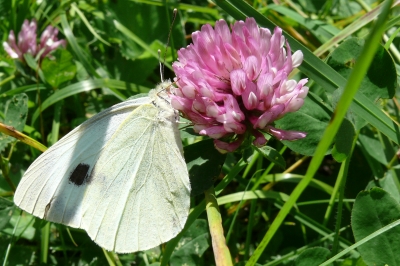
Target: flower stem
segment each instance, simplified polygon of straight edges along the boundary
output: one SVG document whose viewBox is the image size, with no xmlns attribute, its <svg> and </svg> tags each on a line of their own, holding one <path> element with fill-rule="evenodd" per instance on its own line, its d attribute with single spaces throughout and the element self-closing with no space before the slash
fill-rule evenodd
<svg viewBox="0 0 400 266">
<path fill-rule="evenodd" d="M 233 265 L 231 257 L 230 252 L 226 244 L 225 238 L 223 233 L 222 220 L 217 201 L 215 194 L 214 187 L 212 187 L 205 191 L 206 208 L 212 241 L 212 243 L 216 264 L 218 266 L 226 266 Z"/>
</svg>

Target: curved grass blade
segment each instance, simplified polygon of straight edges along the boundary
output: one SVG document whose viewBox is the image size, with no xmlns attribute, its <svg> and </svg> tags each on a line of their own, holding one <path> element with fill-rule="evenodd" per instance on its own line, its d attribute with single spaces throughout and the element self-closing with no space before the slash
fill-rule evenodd
<svg viewBox="0 0 400 266">
<path fill-rule="evenodd" d="M 24 92 L 33 91 L 42 90 L 46 89 L 46 86 L 43 84 L 31 84 L 33 85 L 28 85 L 20 87 L 15 88 L 7 91 L 0 95 L 4 97 L 11 96 Z"/>
<path fill-rule="evenodd" d="M 372 234 L 362 239 L 353 245 L 345 249 L 333 257 L 321 264 L 320 266 L 324 266 L 329 265 L 349 252 L 355 249 L 368 241 L 385 232 L 399 225 L 400 225 L 400 220 L 397 220 L 376 231 Z"/>
<path fill-rule="evenodd" d="M 43 152 L 48 148 L 42 144 L 19 131 L 15 130 L 15 128 L 8 126 L 0 122 L 0 132 L 13 137 L 30 146 L 39 150 Z"/>
<path fill-rule="evenodd" d="M 96 38 L 100 41 L 108 46 L 111 46 L 110 43 L 109 43 L 106 41 L 99 35 L 97 33 L 86 18 L 84 14 L 81 11 L 76 5 L 75 3 L 72 3 L 71 6 L 72 9 L 76 12 L 87 27 L 88 29 L 94 36 Z"/>
<path fill-rule="evenodd" d="M 57 91 L 49 97 L 42 103 L 41 108 L 38 108 L 34 113 L 32 117 L 32 125 L 39 116 L 40 112 L 42 112 L 50 106 L 59 101 L 63 99 L 78 93 L 85 92 L 98 88 L 102 88 L 103 87 L 119 89 L 125 90 L 126 89 L 131 89 L 129 90 L 135 89 L 135 92 L 147 92 L 150 90 L 145 87 L 132 84 L 121 81 L 108 79 L 97 79 L 93 80 L 88 80 L 76 83 L 63 88 L 63 89 Z"/>
<path fill-rule="evenodd" d="M 114 20 L 114 24 L 116 28 L 118 30 L 129 38 L 136 43 L 145 50 L 147 51 L 156 58 L 159 59 L 158 53 L 152 49 L 148 45 L 132 32 L 130 30 L 120 23 L 118 21 Z M 165 61 L 165 66 L 172 70 L 172 65 L 166 62 Z"/>
<path fill-rule="evenodd" d="M 67 18 L 65 14 L 61 14 L 61 24 L 63 28 L 64 33 L 67 39 L 69 44 L 81 63 L 89 73 L 98 78 L 100 77 L 99 75 L 90 63 L 87 58 L 84 51 L 82 50 L 77 41 L 69 25 Z"/>
</svg>

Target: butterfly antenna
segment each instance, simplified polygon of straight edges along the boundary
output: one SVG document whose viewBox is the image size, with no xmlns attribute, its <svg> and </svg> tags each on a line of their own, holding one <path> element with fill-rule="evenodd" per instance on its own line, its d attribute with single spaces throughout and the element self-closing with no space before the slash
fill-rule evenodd
<svg viewBox="0 0 400 266">
<path fill-rule="evenodd" d="M 164 54 L 163 63 L 159 60 L 160 62 L 161 81 L 163 82 L 164 80 L 163 75 L 164 77 L 164 70 L 166 58 L 167 48 L 168 48 L 171 35 L 173 26 L 176 18 L 177 16 L 177 10 L 178 9 L 174 8 L 173 13 L 172 23 L 171 23 L 168 36 L 166 47 Z M 159 53 L 159 57 L 160 59 L 160 51 Z"/>
<path fill-rule="evenodd" d="M 161 51 L 162 50 L 158 49 L 158 57 L 160 68 L 160 72 L 161 82 L 164 82 L 164 67 L 163 67 L 164 65 L 161 61 Z"/>
</svg>

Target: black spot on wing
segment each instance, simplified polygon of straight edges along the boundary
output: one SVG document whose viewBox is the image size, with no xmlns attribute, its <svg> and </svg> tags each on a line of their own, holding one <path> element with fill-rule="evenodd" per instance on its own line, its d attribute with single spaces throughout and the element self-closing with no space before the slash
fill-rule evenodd
<svg viewBox="0 0 400 266">
<path fill-rule="evenodd" d="M 88 178 L 88 172 L 90 168 L 90 165 L 82 163 L 80 163 L 74 170 L 71 174 L 69 178 L 69 181 L 74 184 L 78 186 L 80 186 L 86 182 Z"/>
</svg>

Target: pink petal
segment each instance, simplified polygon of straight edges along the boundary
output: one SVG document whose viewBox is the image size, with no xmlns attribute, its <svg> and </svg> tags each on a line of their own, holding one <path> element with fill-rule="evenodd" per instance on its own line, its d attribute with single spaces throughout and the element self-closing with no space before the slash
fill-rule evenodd
<svg viewBox="0 0 400 266">
<path fill-rule="evenodd" d="M 171 104 L 174 109 L 180 110 L 186 112 L 186 111 L 190 111 L 192 107 L 192 101 L 191 101 L 188 99 L 182 97 L 174 96 L 176 95 L 171 95 Z"/>
<path fill-rule="evenodd" d="M 281 104 L 277 104 L 279 105 L 275 105 L 270 109 L 264 113 L 260 116 L 257 122 L 253 127 L 254 129 L 258 128 L 260 129 L 264 129 L 267 125 L 268 124 L 274 121 L 283 111 L 285 107 L 285 105 Z"/>
<path fill-rule="evenodd" d="M 306 132 L 296 131 L 287 131 L 279 129 L 277 129 L 271 126 L 269 126 L 265 129 L 279 140 L 287 140 L 292 141 L 300 139 L 305 138 L 307 134 Z"/>
<path fill-rule="evenodd" d="M 232 42 L 231 37 L 231 33 L 229 28 L 225 20 L 221 19 L 222 20 L 217 21 L 215 25 L 215 30 L 216 34 L 220 36 L 223 42 L 230 43 Z"/>
<path fill-rule="evenodd" d="M 238 70 L 233 70 L 230 74 L 231 85 L 233 93 L 237 95 L 241 95 L 245 89 L 246 85 L 246 72 L 241 69 L 236 69 Z"/>
<path fill-rule="evenodd" d="M 243 138 L 241 138 L 233 142 L 229 143 L 218 140 L 214 140 L 214 145 L 217 150 L 222 153 L 231 152 L 235 151 L 236 149 L 240 147 L 241 143 L 243 142 Z"/>
<path fill-rule="evenodd" d="M 245 116 L 241 110 L 237 101 L 232 95 L 226 95 L 226 99 L 224 101 L 224 106 L 226 110 L 226 113 L 230 113 L 231 117 L 233 117 L 235 121 L 240 122 L 244 120 L 245 118 Z"/>
<path fill-rule="evenodd" d="M 260 70 L 261 60 L 258 60 L 255 56 L 251 56 L 247 58 L 246 59 L 243 66 L 243 70 L 246 72 L 248 79 L 253 80 L 255 80 L 258 76 L 260 74 Z"/>
<path fill-rule="evenodd" d="M 257 86 L 251 81 L 247 79 L 246 82 L 246 87 L 242 94 L 242 98 L 243 102 L 244 105 L 247 110 L 251 110 L 255 109 L 258 105 L 259 104 L 259 100 L 257 96 Z"/>
<path fill-rule="evenodd" d="M 228 133 L 224 128 L 223 126 L 214 126 L 207 128 L 200 131 L 199 134 L 202 135 L 206 135 L 214 139 L 217 139 L 222 137 Z"/>
<path fill-rule="evenodd" d="M 292 53 L 292 66 L 293 68 L 297 68 L 303 61 L 303 54 L 301 50 L 296 51 L 293 55 Z"/>
<path fill-rule="evenodd" d="M 254 136 L 256 137 L 254 141 L 253 140 L 253 145 L 255 145 L 257 147 L 261 147 L 263 146 L 267 143 L 267 139 L 265 138 L 263 134 L 256 130 L 254 130 L 253 133 Z"/>
<path fill-rule="evenodd" d="M 10 55 L 10 57 L 15 59 L 19 58 L 19 57 L 18 53 L 13 50 L 7 42 L 3 42 L 3 46 L 5 51 Z"/>
<path fill-rule="evenodd" d="M 181 91 L 184 97 L 191 99 L 194 99 L 196 95 L 196 90 L 194 86 L 186 85 L 188 86 L 185 86 L 181 87 Z"/>
<path fill-rule="evenodd" d="M 259 28 L 254 18 L 249 17 L 247 18 L 246 19 L 245 24 L 246 28 L 252 37 L 258 42 L 260 37 Z"/>
</svg>

